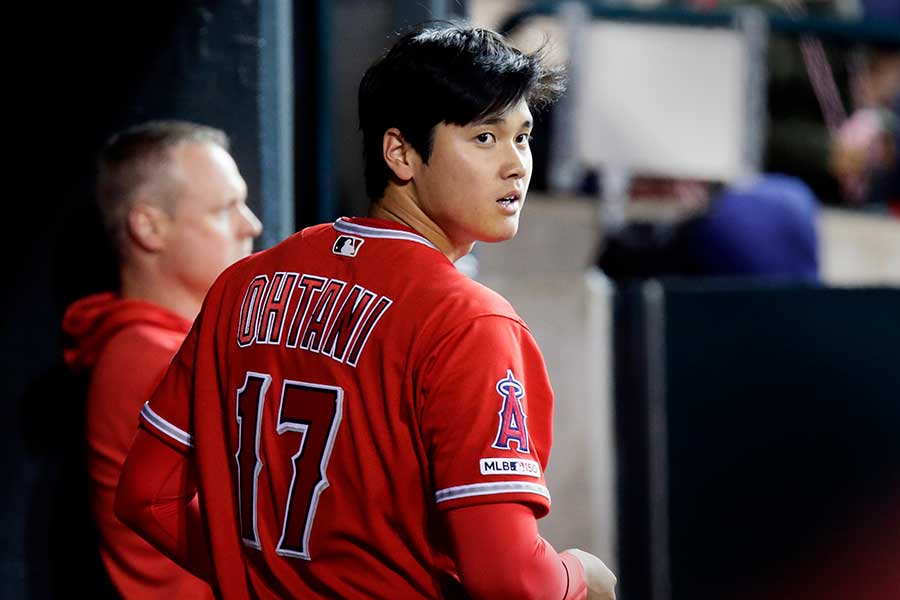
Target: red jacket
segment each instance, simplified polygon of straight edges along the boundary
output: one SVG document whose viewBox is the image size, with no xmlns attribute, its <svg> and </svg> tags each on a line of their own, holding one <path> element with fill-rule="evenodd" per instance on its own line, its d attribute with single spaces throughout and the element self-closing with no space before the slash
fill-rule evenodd
<svg viewBox="0 0 900 600">
<path fill-rule="evenodd" d="M 113 511 L 114 498 L 122 466 L 136 432 L 141 408 L 151 395 L 190 328 L 191 322 L 156 305 L 139 300 L 123 299 L 112 293 L 101 293 L 78 300 L 67 309 L 63 319 L 63 329 L 67 339 L 64 357 L 69 367 L 76 371 L 92 369 L 85 418 L 87 448 L 86 467 L 90 479 L 91 509 L 99 532 L 101 557 L 115 587 L 126 598 L 158 598 L 168 600 L 175 598 L 213 598 L 209 586 L 180 568 L 116 518 Z"/>
</svg>

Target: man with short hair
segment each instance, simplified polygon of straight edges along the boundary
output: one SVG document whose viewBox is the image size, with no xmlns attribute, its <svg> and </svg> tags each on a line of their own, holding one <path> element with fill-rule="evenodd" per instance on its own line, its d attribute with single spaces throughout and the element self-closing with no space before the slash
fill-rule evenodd
<svg viewBox="0 0 900 600">
<path fill-rule="evenodd" d="M 101 293 L 81 299 L 67 309 L 62 326 L 71 343 L 65 350 L 65 361 L 75 370 L 91 369 L 86 410 L 86 467 L 89 477 L 91 509 L 99 535 L 101 558 L 114 587 L 125 598 L 212 598 L 210 586 L 172 562 L 114 516 L 113 505 L 120 472 L 137 428 L 138 414 L 165 371 L 199 311 L 206 292 L 223 269 L 252 252 L 252 239 L 261 232 L 261 224 L 246 205 L 247 187 L 228 151 L 228 139 L 222 131 L 188 122 L 160 121 L 145 123 L 119 133 L 110 139 L 99 156 L 96 188 L 97 200 L 105 227 L 117 251 L 121 287 L 118 293 Z"/>
<path fill-rule="evenodd" d="M 117 514 L 161 547 L 215 582 L 223 598 L 614 598 L 615 578 L 599 559 L 578 549 L 558 554 L 537 532 L 536 520 L 549 512 L 550 496 L 543 478 L 552 439 L 552 394 L 542 356 L 526 325 L 503 298 L 460 273 L 453 265 L 479 241 L 496 242 L 515 236 L 532 169 L 529 145 L 534 110 L 554 100 L 563 90 L 563 73 L 544 65 L 539 54 L 523 54 L 488 30 L 445 24 L 407 33 L 364 76 L 358 96 L 371 218 L 348 218 L 305 229 L 279 245 L 231 267 L 212 288 L 196 324 L 153 398 L 142 410 L 141 428 L 125 467 L 116 502 Z M 201 507 L 188 504 L 199 487 Z"/>
</svg>

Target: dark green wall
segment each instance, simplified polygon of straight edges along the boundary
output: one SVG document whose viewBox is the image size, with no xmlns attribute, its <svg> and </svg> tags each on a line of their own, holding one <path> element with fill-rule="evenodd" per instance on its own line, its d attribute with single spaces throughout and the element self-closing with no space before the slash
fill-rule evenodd
<svg viewBox="0 0 900 600">
<path fill-rule="evenodd" d="M 811 575 L 822 582 L 819 588 L 805 580 L 803 587 L 825 599 L 840 577 L 831 550 L 854 538 L 864 545 L 871 527 L 900 527 L 900 512 L 884 508 L 900 504 L 900 289 L 835 289 L 767 284 L 673 282 L 620 295 L 617 349 L 617 407 L 622 455 L 623 543 L 623 589 L 636 588 L 630 598 L 775 598 Z M 856 559 L 863 563 L 877 557 L 870 549 Z M 648 581 L 652 572 L 659 578 L 655 596 Z"/>
<path fill-rule="evenodd" d="M 7 124 L 23 132 L 9 147 L 16 157 L 7 164 L 7 177 L 21 185 L 20 192 L 8 195 L 6 219 L 9 235 L 4 235 L 5 284 L 0 308 L 3 355 L 0 366 L 6 418 L 2 420 L 2 548 L 0 556 L 0 598 L 56 598 L 76 594 L 92 597 L 87 580 L 72 569 L 88 550 L 72 524 L 76 482 L 72 478 L 80 438 L 82 403 L 76 383 L 67 378 L 61 364 L 59 321 L 65 306 L 80 295 L 116 286 L 115 273 L 92 204 L 93 158 L 105 139 L 117 129 L 150 118 L 187 118 L 225 129 L 232 138 L 233 153 L 249 187 L 249 202 L 260 213 L 266 213 L 264 204 L 293 203 L 292 190 L 279 187 L 279 165 L 262 149 L 285 132 L 272 130 L 285 125 L 272 120 L 275 53 L 278 44 L 261 29 L 260 7 L 256 2 L 195 0 L 186 2 L 85 3 L 39 7 L 26 15 L 10 15 L 6 26 L 20 33 L 10 55 L 23 77 L 7 77 L 6 91 L 17 107 L 7 112 Z M 285 133 L 293 136 L 291 122 Z M 278 224 L 265 223 L 274 231 Z"/>
</svg>

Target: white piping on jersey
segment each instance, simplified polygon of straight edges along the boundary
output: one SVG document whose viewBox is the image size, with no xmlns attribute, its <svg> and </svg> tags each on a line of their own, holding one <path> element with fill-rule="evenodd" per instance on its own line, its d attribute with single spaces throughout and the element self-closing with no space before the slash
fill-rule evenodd
<svg viewBox="0 0 900 600">
<path fill-rule="evenodd" d="M 435 494 L 436 504 L 455 499 L 476 496 L 505 493 L 532 493 L 540 495 L 550 500 L 549 490 L 545 486 L 533 483 L 511 481 L 513 482 L 497 482 L 462 485 L 438 490 Z"/>
<path fill-rule="evenodd" d="M 141 410 L 141 414 L 148 423 L 152 425 L 162 433 L 186 446 L 193 448 L 193 443 L 192 436 L 164 419 L 160 416 L 149 406 L 149 402 L 146 402 Z"/>
<path fill-rule="evenodd" d="M 422 236 L 409 232 L 391 229 L 371 227 L 352 223 L 339 219 L 333 225 L 336 230 L 343 233 L 368 237 L 386 239 L 395 239 L 411 241 L 426 245 L 436 250 L 440 251 L 434 244 Z"/>
</svg>

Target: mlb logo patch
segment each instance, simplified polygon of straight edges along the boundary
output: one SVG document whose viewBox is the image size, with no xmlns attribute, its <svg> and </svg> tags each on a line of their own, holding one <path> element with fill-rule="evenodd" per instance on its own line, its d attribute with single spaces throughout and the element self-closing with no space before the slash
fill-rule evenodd
<svg viewBox="0 0 900 600">
<path fill-rule="evenodd" d="M 342 235 L 337 238 L 332 250 L 334 254 L 349 257 L 355 257 L 365 240 L 358 237 L 347 235 Z"/>
</svg>

